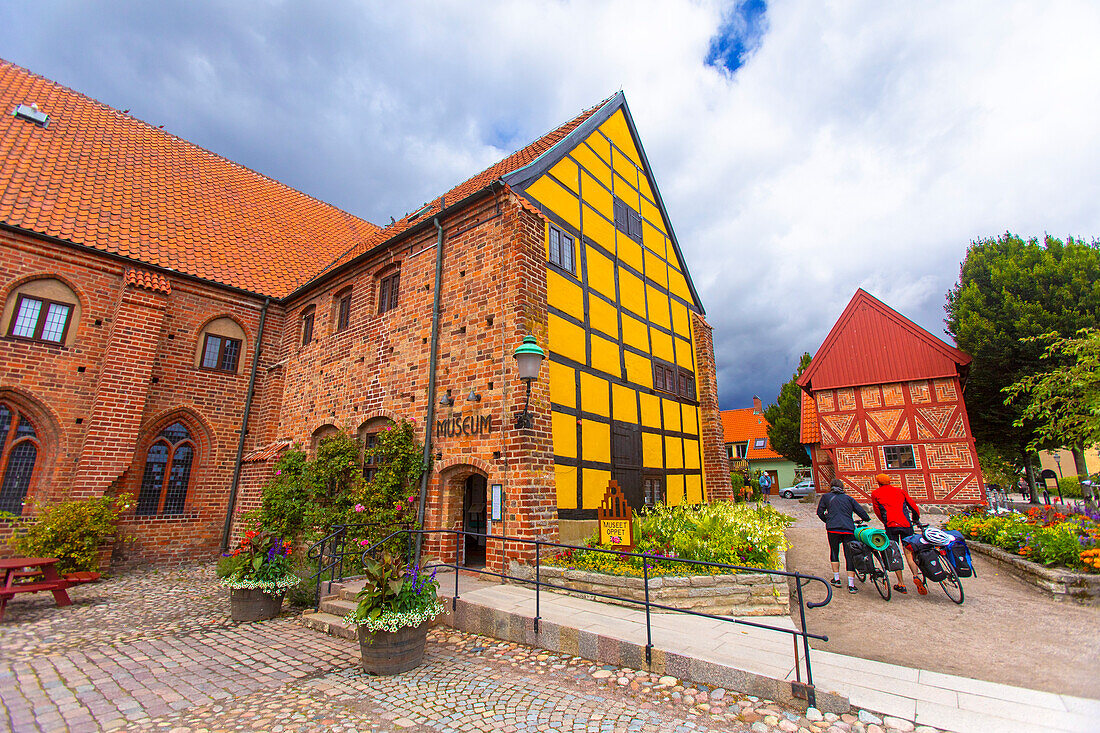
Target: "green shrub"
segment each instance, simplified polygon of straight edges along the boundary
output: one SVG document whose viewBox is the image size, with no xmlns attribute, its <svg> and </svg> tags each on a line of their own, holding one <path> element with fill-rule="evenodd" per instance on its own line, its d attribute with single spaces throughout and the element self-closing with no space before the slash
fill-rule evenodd
<svg viewBox="0 0 1100 733">
<path fill-rule="evenodd" d="M 1087 561 L 1089 550 L 1100 546 L 1100 523 L 1085 515 L 1066 515 L 1053 506 L 1044 509 L 1032 508 L 1024 514 L 1017 513 L 997 515 L 987 514 L 984 510 L 972 511 L 956 515 L 946 523 L 945 528 L 961 531 L 965 537 L 990 544 L 1039 563 L 1095 572 L 1100 568 Z"/>
<path fill-rule="evenodd" d="M 118 517 L 131 506 L 132 495 L 123 494 L 116 497 L 108 496 L 39 505 L 34 521 L 9 539 L 9 544 L 20 556 L 58 558 L 57 571 L 62 574 L 77 571 L 97 571 L 99 550 L 106 540 L 116 534 Z"/>
</svg>

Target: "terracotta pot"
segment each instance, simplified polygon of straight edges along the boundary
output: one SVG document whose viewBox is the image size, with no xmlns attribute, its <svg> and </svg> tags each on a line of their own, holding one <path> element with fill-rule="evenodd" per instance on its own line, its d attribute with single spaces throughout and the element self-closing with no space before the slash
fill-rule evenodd
<svg viewBox="0 0 1100 733">
<path fill-rule="evenodd" d="M 277 617 L 281 609 L 284 593 L 271 594 L 257 589 L 230 589 L 231 618 L 235 621 L 258 621 L 271 619 Z"/>
<path fill-rule="evenodd" d="M 383 631 L 371 632 L 364 625 L 358 628 L 363 669 L 370 674 L 381 675 L 394 675 L 416 668 L 422 661 L 425 653 L 426 637 L 430 622 L 426 621 L 417 627 L 407 627 L 394 632 Z"/>
</svg>

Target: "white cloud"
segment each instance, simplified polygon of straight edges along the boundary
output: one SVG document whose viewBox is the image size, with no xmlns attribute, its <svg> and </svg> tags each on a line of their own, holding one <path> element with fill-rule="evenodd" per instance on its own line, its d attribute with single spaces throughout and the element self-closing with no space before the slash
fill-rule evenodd
<svg viewBox="0 0 1100 733">
<path fill-rule="evenodd" d="M 1025 236 L 1100 234 L 1100 47 L 1100 9 L 1094 3 L 984 2 L 931 4 L 776 2 L 768 5 L 766 34 L 741 68 L 731 76 L 703 63 L 727 7 L 717 2 L 497 2 L 473 4 L 453 2 L 272 4 L 116 3 L 108 10 L 78 2 L 0 9 L 0 36 L 6 57 L 317 196 L 378 222 L 402 214 L 621 87 L 625 91 L 716 336 L 723 406 L 745 405 L 754 393 L 771 401 L 804 350 L 815 349 L 857 286 L 867 289 L 935 333 L 940 333 L 943 300 L 970 240 L 1011 230 Z"/>
</svg>

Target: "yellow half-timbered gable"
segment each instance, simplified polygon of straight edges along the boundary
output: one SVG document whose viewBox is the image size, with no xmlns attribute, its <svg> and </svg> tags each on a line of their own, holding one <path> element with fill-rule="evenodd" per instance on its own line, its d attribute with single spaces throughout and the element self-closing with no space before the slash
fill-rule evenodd
<svg viewBox="0 0 1100 733">
<path fill-rule="evenodd" d="M 547 297 L 549 312 L 550 389 L 557 500 L 560 519 L 593 519 L 610 479 L 616 479 L 635 508 L 657 501 L 694 503 L 705 500 L 699 403 L 696 388 L 696 354 L 690 312 L 702 312 L 621 92 L 558 146 L 536 170 L 522 170 L 509 182 L 546 214 Z"/>
</svg>

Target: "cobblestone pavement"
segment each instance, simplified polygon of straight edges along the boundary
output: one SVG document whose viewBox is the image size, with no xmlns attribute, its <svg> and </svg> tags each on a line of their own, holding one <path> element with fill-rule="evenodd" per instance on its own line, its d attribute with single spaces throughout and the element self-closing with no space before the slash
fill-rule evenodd
<svg viewBox="0 0 1100 733">
<path fill-rule="evenodd" d="M 752 731 L 756 733 L 912 730 L 911 723 L 809 712 L 811 719 L 770 702 L 629 669 L 597 665 L 589 661 L 439 628 L 431 632 L 425 665 L 397 677 L 372 677 L 358 668 L 357 644 L 303 628 L 291 613 L 262 624 L 234 624 L 227 617 L 227 594 L 217 586 L 210 568 L 183 568 L 130 574 L 72 591 L 74 607 L 57 610 L 49 597 L 13 600 L 0 632 L 0 727 L 19 731 L 92 730 L 227 731 L 521 731 L 664 732 Z"/>
</svg>

